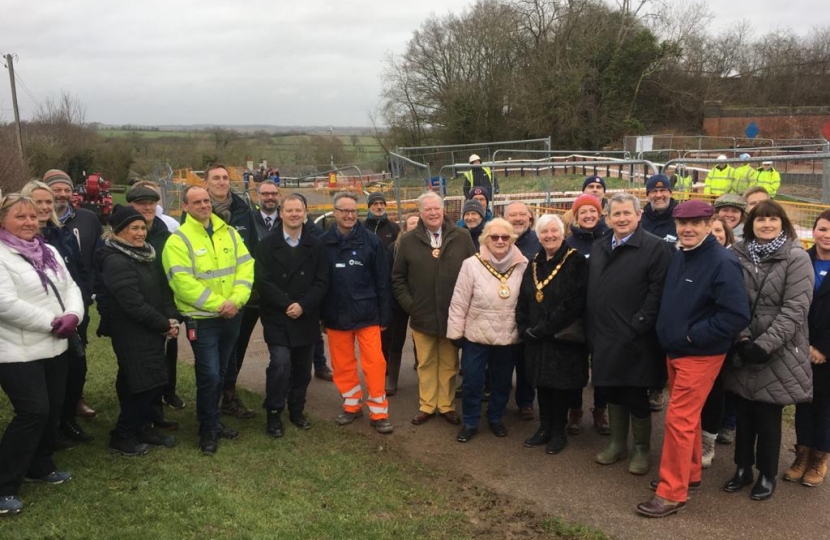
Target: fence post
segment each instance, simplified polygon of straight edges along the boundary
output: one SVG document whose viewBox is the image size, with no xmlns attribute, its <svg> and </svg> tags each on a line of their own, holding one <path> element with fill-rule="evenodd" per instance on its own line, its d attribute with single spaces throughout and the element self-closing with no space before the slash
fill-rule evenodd
<svg viewBox="0 0 830 540">
<path fill-rule="evenodd" d="M 830 160 L 827 159 L 823 160 L 822 183 L 822 204 L 830 204 Z M 824 152 L 830 152 L 830 141 L 825 141 L 824 148 Z"/>
</svg>

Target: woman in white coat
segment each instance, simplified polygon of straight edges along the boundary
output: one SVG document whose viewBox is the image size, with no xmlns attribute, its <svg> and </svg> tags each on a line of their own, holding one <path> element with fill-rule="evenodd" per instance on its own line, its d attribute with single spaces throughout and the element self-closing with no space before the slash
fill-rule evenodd
<svg viewBox="0 0 830 540">
<path fill-rule="evenodd" d="M 72 478 L 69 473 L 58 471 L 52 457 L 55 447 L 55 439 L 66 383 L 68 338 L 72 337 L 85 310 L 80 290 L 70 276 L 58 252 L 40 237 L 36 206 L 32 199 L 15 194 L 0 199 L 0 385 L 14 408 L 15 416 L 7 426 L 0 442 L 0 515 L 17 513 L 24 507 L 16 496 L 24 478 L 52 484 L 62 483 Z"/>
<path fill-rule="evenodd" d="M 499 438 L 508 435 L 502 419 L 509 397 L 515 363 L 519 360 L 519 336 L 516 323 L 515 310 L 524 271 L 529 262 L 514 245 L 517 236 L 512 225 L 502 218 L 496 218 L 486 224 L 481 236 L 481 251 L 463 262 L 455 287 L 449 310 L 447 337 L 463 348 L 462 365 L 464 374 L 462 390 L 463 427 L 457 436 L 458 442 L 467 442 L 476 434 L 481 414 L 481 405 L 485 379 L 485 368 L 489 367 L 491 396 L 487 407 L 487 419 L 491 432 Z"/>
</svg>

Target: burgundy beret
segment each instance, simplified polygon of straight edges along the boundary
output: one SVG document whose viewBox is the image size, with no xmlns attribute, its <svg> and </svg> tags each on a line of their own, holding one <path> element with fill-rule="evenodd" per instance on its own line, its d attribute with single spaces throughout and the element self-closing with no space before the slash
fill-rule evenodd
<svg viewBox="0 0 830 540">
<path fill-rule="evenodd" d="M 714 213 L 714 209 L 711 205 L 704 201 L 695 199 L 696 200 L 690 200 L 675 207 L 672 214 L 675 219 L 709 219 Z"/>
</svg>

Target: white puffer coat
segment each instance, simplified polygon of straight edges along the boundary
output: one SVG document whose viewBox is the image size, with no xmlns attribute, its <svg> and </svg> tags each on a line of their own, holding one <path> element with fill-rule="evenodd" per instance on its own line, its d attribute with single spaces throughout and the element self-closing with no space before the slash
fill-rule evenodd
<svg viewBox="0 0 830 540">
<path fill-rule="evenodd" d="M 463 337 L 472 342 L 483 345 L 501 346 L 514 344 L 519 342 L 515 311 L 524 272 L 529 262 L 514 245 L 511 249 L 512 258 L 510 266 L 516 266 L 507 282 L 511 295 L 505 299 L 498 296 L 500 282 L 481 262 L 475 255 L 463 261 L 450 304 L 447 331 L 447 339 L 459 339 Z M 487 261 L 490 257 L 486 247 L 482 245 L 481 256 Z"/>
<path fill-rule="evenodd" d="M 71 278 L 59 253 L 51 246 L 45 246 L 52 250 L 56 260 L 63 270 L 62 276 L 55 275 L 53 271 L 47 269 L 47 274 L 56 286 L 66 307 L 64 312 L 50 287 L 46 290 L 33 267 L 14 250 L 0 241 L 0 363 L 10 363 L 52 358 L 61 354 L 67 350 L 67 340 L 58 338 L 52 334 L 52 321 L 66 313 L 77 315 L 79 321 L 83 319 L 84 307 L 81 291 Z"/>
</svg>

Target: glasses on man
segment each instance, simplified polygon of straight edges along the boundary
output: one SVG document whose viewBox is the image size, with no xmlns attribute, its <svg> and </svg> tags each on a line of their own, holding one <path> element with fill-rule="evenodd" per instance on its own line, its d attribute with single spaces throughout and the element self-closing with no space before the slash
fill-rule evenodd
<svg viewBox="0 0 830 540">
<path fill-rule="evenodd" d="M 490 235 L 489 237 L 491 241 L 495 242 L 500 240 L 503 242 L 507 242 L 511 239 L 510 235 Z"/>
<path fill-rule="evenodd" d="M 356 215 L 358 210 L 354 209 L 347 209 L 335 208 L 333 209 L 346 215 Z"/>
<path fill-rule="evenodd" d="M 260 197 L 275 197 L 275 198 L 279 196 L 279 193 L 275 192 L 261 192 L 260 195 Z"/>
</svg>

